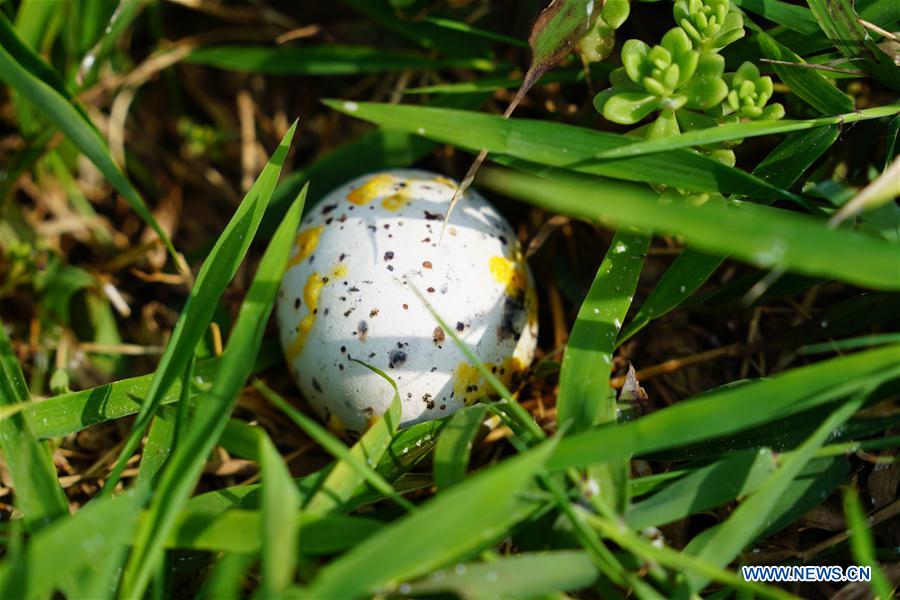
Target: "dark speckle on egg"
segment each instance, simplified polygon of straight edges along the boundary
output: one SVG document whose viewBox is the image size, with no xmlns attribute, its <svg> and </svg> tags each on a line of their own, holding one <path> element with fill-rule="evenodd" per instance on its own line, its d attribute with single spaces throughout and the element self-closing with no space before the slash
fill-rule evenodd
<svg viewBox="0 0 900 600">
<path fill-rule="evenodd" d="M 401 367 L 405 363 L 407 359 L 407 355 L 404 351 L 400 350 L 392 350 L 389 354 L 389 368 L 393 369 Z"/>
<path fill-rule="evenodd" d="M 362 320 L 358 322 L 357 331 L 357 339 L 360 341 L 365 341 L 368 335 L 369 327 L 366 321 Z"/>
</svg>

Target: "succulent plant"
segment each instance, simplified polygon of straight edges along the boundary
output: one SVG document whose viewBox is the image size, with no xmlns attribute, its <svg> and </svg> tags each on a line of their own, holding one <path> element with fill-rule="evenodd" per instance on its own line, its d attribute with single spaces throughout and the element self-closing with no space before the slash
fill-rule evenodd
<svg viewBox="0 0 900 600">
<path fill-rule="evenodd" d="M 740 13 L 731 9 L 730 0 L 677 0 L 674 5 L 673 13 L 676 22 L 691 39 L 696 49 L 705 52 L 716 51 L 744 36 L 743 20 Z"/>
<path fill-rule="evenodd" d="M 612 88 L 598 94 L 594 102 L 596 107 L 608 120 L 622 124 L 634 124 L 657 110 L 672 111 L 682 108 L 705 109 L 720 103 L 728 93 L 728 89 L 722 77 L 724 70 L 724 58 L 714 53 L 702 54 L 694 50 L 687 34 L 680 28 L 673 28 L 665 34 L 660 44 L 651 48 L 643 42 L 634 39 L 626 41 L 621 52 L 623 67 L 611 73 Z"/>
<path fill-rule="evenodd" d="M 739 117 L 753 120 L 772 119 L 781 119 L 785 113 L 783 106 L 779 103 L 767 104 L 773 93 L 773 83 L 771 77 L 761 76 L 758 68 L 750 62 L 744 62 L 735 73 L 729 74 L 727 78 L 730 90 L 727 95 L 727 108 Z"/>
</svg>

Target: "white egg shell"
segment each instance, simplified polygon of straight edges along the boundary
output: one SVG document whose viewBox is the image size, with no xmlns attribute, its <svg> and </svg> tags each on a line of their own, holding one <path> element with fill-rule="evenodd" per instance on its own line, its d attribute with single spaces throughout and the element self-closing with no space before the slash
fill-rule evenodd
<svg viewBox="0 0 900 600">
<path fill-rule="evenodd" d="M 443 218 L 457 183 L 437 174 L 415 170 L 392 170 L 360 177 L 329 193 L 302 221 L 279 293 L 277 309 L 281 343 L 293 377 L 306 398 L 333 431 L 353 437 L 361 434 L 375 418 L 388 409 L 394 393 L 388 381 L 350 358 L 381 368 L 396 382 L 402 401 L 402 425 L 443 417 L 491 392 L 491 388 L 435 320 L 411 287 L 417 288 L 441 317 L 456 331 L 488 368 L 507 383 L 533 360 L 537 334 L 536 299 L 533 280 L 511 226 L 480 194 L 470 189 L 455 209 L 439 246 Z"/>
</svg>

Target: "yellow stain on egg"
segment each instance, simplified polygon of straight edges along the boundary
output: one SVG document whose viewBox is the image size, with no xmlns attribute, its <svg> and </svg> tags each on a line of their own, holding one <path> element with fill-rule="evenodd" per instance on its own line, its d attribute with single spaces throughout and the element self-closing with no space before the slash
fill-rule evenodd
<svg viewBox="0 0 900 600">
<path fill-rule="evenodd" d="M 453 386 L 455 395 L 463 400 L 464 404 L 469 405 L 478 399 L 482 380 L 481 374 L 476 367 L 468 363 L 463 362 L 458 364 L 454 372 Z"/>
<path fill-rule="evenodd" d="M 434 181 L 447 187 L 455 191 L 457 187 L 457 183 L 449 178 L 442 176 L 434 176 Z"/>
<path fill-rule="evenodd" d="M 347 200 L 353 204 L 361 206 L 367 204 L 379 196 L 384 194 L 396 181 L 394 176 L 387 174 L 381 174 L 373 177 L 361 186 L 350 192 L 347 196 Z"/>
<path fill-rule="evenodd" d="M 317 309 L 320 295 L 325 283 L 319 273 L 315 272 L 309 276 L 305 285 L 303 294 L 305 306 L 307 313 L 300 322 L 296 336 L 290 347 L 285 352 L 288 362 L 293 362 L 303 351 L 307 337 L 315 322 Z"/>
<path fill-rule="evenodd" d="M 339 263 L 333 267 L 330 273 L 330 277 L 336 279 L 341 279 L 346 277 L 348 270 L 346 264 L 342 263 Z"/>
<path fill-rule="evenodd" d="M 319 242 L 324 226 L 318 225 L 319 226 L 310 227 L 299 232 L 295 240 L 294 244 L 297 248 L 297 252 L 291 259 L 288 264 L 288 268 L 294 267 L 313 254 Z"/>
<path fill-rule="evenodd" d="M 515 273 L 515 263 L 511 260 L 502 256 L 492 256 L 489 261 L 489 268 L 492 275 L 497 282 L 504 285 L 508 285 L 511 281 Z"/>
<path fill-rule="evenodd" d="M 382 202 L 382 207 L 390 211 L 395 212 L 406 206 L 409 200 L 408 195 L 402 192 L 398 192 L 387 197 Z"/>
<path fill-rule="evenodd" d="M 326 426 L 329 431 L 337 436 L 342 437 L 346 434 L 346 427 L 342 420 L 334 414 L 329 415 Z"/>
<path fill-rule="evenodd" d="M 517 252 L 517 260 L 513 260 L 502 256 L 494 256 L 489 259 L 488 267 L 495 281 L 505 286 L 507 295 L 515 295 L 525 287 L 525 271 L 524 264 L 520 258 L 521 254 Z"/>
</svg>

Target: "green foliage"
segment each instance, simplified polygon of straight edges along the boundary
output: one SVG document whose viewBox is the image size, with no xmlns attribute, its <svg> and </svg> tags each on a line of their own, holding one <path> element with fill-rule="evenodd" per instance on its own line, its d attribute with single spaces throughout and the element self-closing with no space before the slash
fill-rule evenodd
<svg viewBox="0 0 900 600">
<path fill-rule="evenodd" d="M 796 562 L 823 560 L 837 551 L 873 570 L 872 593 L 889 598 L 884 531 L 868 522 L 891 500 L 872 483 L 881 473 L 859 460 L 883 462 L 897 444 L 898 416 L 888 408 L 900 385 L 897 159 L 896 48 L 881 31 L 895 31 L 900 12 L 891 0 L 809 0 L 808 7 L 777 0 L 676 0 L 672 5 L 588 0 L 504 4 L 410 0 L 347 0 L 309 12 L 299 3 L 166 3 L 107 0 L 19 0 L 0 10 L 0 78 L 11 88 L 3 101 L 3 175 L 0 180 L 0 434 L 4 480 L 0 597 L 82 598 L 413 597 L 795 597 L 780 588 L 744 581 L 733 565 L 816 508 L 842 495 L 849 539 L 824 546 L 808 521 Z M 452 176 L 463 174 L 468 152 L 498 163 L 476 182 L 514 222 L 539 286 L 542 360 L 513 387 L 505 387 L 420 292 L 419 299 L 500 399 L 401 429 L 402 382 L 387 378 L 395 394 L 390 407 L 350 446 L 309 416 L 289 386 L 269 317 L 302 212 L 347 180 L 383 168 L 438 164 Z M 523 118 L 508 118 L 522 98 Z M 502 117 L 495 102 L 513 98 Z M 268 162 L 259 156 L 282 139 Z"/>
</svg>

